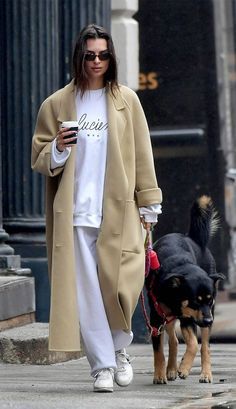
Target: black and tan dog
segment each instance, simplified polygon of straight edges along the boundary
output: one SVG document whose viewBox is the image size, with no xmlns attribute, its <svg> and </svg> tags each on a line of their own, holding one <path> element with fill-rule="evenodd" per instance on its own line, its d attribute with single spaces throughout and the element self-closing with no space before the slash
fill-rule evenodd
<svg viewBox="0 0 236 409">
<path fill-rule="evenodd" d="M 203 196 L 192 205 L 189 233 L 185 235 L 178 233 L 168 234 L 159 239 L 155 247 L 160 263 L 160 268 L 156 270 L 151 270 L 145 282 L 150 308 L 150 323 L 156 332 L 161 332 L 156 336 L 152 336 L 152 341 L 154 353 L 154 384 L 163 384 L 176 379 L 177 375 L 184 379 L 188 376 L 198 349 L 197 332 L 197 326 L 201 327 L 201 373 L 199 381 L 207 383 L 212 382 L 212 378 L 209 343 L 210 331 L 214 317 L 214 306 L 218 280 L 223 279 L 224 275 L 217 273 L 213 256 L 207 246 L 211 237 L 217 229 L 218 220 L 210 198 Z M 176 318 L 180 320 L 180 325 L 183 337 L 186 344 L 186 351 L 178 368 L 177 364 L 178 340 L 174 328 Z M 166 366 L 164 352 L 164 337 L 162 323 L 169 337 L 169 358 Z"/>
</svg>

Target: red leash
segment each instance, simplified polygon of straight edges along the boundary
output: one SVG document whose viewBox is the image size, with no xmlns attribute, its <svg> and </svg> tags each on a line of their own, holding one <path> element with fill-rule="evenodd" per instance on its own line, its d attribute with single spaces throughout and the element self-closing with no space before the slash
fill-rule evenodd
<svg viewBox="0 0 236 409">
<path fill-rule="evenodd" d="M 145 307 L 145 303 L 144 294 L 143 289 L 140 295 L 141 304 L 143 313 L 145 319 L 146 325 L 150 333 L 150 336 L 156 337 L 160 335 L 162 331 L 161 331 L 163 326 L 162 324 L 159 328 L 158 328 L 151 326 L 149 318 Z"/>
<path fill-rule="evenodd" d="M 171 322 L 177 318 L 174 316 L 167 316 L 165 312 L 163 310 L 160 304 L 161 303 L 158 303 L 157 299 L 153 293 L 152 289 L 155 279 L 155 277 L 153 277 L 152 284 L 151 282 L 150 288 L 148 291 L 149 294 L 153 302 L 154 307 L 157 313 L 163 320 L 163 326 L 170 323 Z M 170 319 L 167 318 L 170 317 Z"/>
<path fill-rule="evenodd" d="M 146 237 L 144 245 L 145 249 L 145 276 L 146 278 L 149 274 L 150 268 L 155 269 L 159 269 L 160 267 L 160 263 L 157 256 L 156 252 L 153 250 L 150 237 L 150 231 L 148 230 L 146 234 Z"/>
<path fill-rule="evenodd" d="M 155 337 L 159 336 L 162 332 L 165 325 L 176 319 L 173 315 L 169 321 L 157 300 L 152 291 L 152 287 L 154 282 L 154 278 L 148 291 L 152 299 L 155 309 L 159 316 L 163 319 L 163 323 L 158 328 L 154 327 L 150 324 L 150 321 L 146 310 L 145 305 L 144 291 L 141 292 L 140 297 L 143 314 L 145 319 L 146 325 L 150 333 L 150 336 Z M 160 267 L 160 263 L 158 257 L 156 253 L 152 248 L 150 237 L 150 233 L 151 232 L 147 231 L 145 242 L 144 247 L 145 245 L 145 279 L 149 275 L 150 269 L 154 269 L 158 270 Z"/>
</svg>

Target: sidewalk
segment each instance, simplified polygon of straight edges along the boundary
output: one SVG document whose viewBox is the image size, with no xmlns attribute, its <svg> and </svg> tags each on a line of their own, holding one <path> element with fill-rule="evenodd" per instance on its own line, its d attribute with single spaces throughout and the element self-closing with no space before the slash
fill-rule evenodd
<svg viewBox="0 0 236 409">
<path fill-rule="evenodd" d="M 137 344 L 131 346 L 128 351 L 133 359 L 132 363 L 134 370 L 134 382 L 126 388 L 115 387 L 113 393 L 105 394 L 92 393 L 92 380 L 89 375 L 89 368 L 86 358 L 48 366 L 0 364 L 0 409 L 93 409 L 97 407 L 104 409 L 185 409 L 236 408 L 236 344 L 212 344 L 212 365 L 214 380 L 212 384 L 199 384 L 200 364 L 200 356 L 196 358 L 192 372 L 186 380 L 178 379 L 165 385 L 152 385 L 153 364 L 152 349 L 151 344 Z M 179 360 L 185 347 L 180 345 Z"/>
<path fill-rule="evenodd" d="M 0 409 L 95 409 L 98 405 L 103 409 L 168 409 L 185 409 L 236 408 L 236 301 L 221 300 L 217 302 L 214 326 L 212 332 L 211 354 L 213 378 L 213 384 L 199 384 L 200 364 L 200 354 L 196 357 L 192 371 L 189 377 L 185 380 L 178 379 L 165 385 L 152 385 L 153 367 L 153 357 L 151 344 L 134 344 L 129 347 L 128 352 L 133 359 L 132 363 L 134 370 L 134 381 L 128 388 L 122 388 L 115 386 L 113 394 L 98 394 L 92 392 L 92 380 L 89 374 L 89 368 L 86 358 L 82 358 L 62 363 L 50 365 L 25 365 L 0 363 Z M 178 360 L 181 359 L 185 346 L 180 343 Z"/>
</svg>

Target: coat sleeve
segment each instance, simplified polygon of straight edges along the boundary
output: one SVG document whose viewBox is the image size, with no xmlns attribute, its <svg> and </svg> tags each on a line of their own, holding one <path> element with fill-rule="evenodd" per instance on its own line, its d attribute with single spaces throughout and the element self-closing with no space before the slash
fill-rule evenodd
<svg viewBox="0 0 236 409">
<path fill-rule="evenodd" d="M 142 107 L 137 95 L 134 92 L 133 97 L 133 123 L 135 143 L 136 172 L 136 193 L 137 203 L 139 207 L 152 205 L 153 204 L 158 204 L 162 202 L 162 192 L 158 185 L 156 177 L 150 135 L 145 115 Z"/>
<path fill-rule="evenodd" d="M 33 137 L 32 144 L 31 163 L 32 169 L 47 176 L 53 177 L 58 175 L 63 171 L 63 167 L 60 167 L 53 170 L 50 168 L 51 164 L 51 148 L 53 140 L 54 140 L 58 130 L 57 115 L 54 108 L 50 97 L 42 103 L 39 111 L 36 123 L 35 131 Z"/>
</svg>

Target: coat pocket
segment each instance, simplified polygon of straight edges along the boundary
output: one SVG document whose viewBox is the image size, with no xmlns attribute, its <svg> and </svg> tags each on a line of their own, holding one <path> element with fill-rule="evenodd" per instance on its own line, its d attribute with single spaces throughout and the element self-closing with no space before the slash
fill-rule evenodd
<svg viewBox="0 0 236 409">
<path fill-rule="evenodd" d="M 65 225 L 63 221 L 63 212 L 61 211 L 56 211 L 56 212 L 54 216 L 54 225 L 53 240 L 55 247 L 62 247 L 64 244 L 64 235 Z"/>
<path fill-rule="evenodd" d="M 126 201 L 123 235 L 122 250 L 129 252 L 139 253 L 142 251 L 143 243 L 141 224 L 140 220 L 139 211 L 136 203 L 133 199 L 129 201 Z"/>
</svg>

